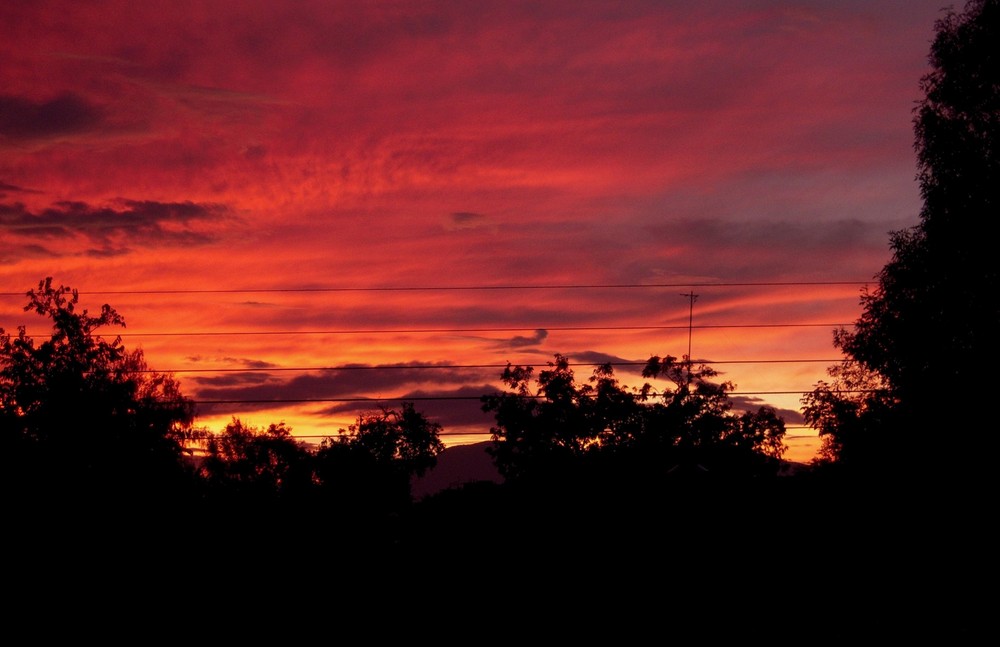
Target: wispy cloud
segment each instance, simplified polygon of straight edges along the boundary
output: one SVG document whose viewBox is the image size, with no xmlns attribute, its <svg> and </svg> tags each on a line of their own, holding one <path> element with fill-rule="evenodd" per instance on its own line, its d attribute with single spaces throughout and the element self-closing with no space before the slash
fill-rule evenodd
<svg viewBox="0 0 1000 647">
<path fill-rule="evenodd" d="M 85 250 L 89 255 L 97 257 L 117 256 L 128 252 L 131 245 L 146 247 L 203 245 L 216 240 L 209 227 L 202 227 L 202 223 L 216 224 L 231 217 L 229 210 L 225 205 L 185 202 L 162 202 L 119 199 L 109 206 L 96 206 L 83 202 L 60 201 L 45 209 L 33 211 L 21 203 L 0 204 L 0 231 L 21 243 L 11 246 L 22 251 L 11 255 L 24 256 L 40 246 L 38 241 L 69 239 L 82 239 L 98 247 Z"/>
</svg>

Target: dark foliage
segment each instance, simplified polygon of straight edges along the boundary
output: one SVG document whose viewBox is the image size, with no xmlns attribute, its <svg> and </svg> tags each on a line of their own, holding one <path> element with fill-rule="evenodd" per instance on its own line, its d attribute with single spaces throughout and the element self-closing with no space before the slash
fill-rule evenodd
<svg viewBox="0 0 1000 647">
<path fill-rule="evenodd" d="M 284 423 L 272 424 L 264 431 L 247 425 L 235 418 L 220 434 L 204 434 L 204 457 L 200 463 L 198 471 L 211 495 L 228 499 L 249 498 L 253 500 L 269 500 L 301 496 L 307 493 L 313 483 L 309 449 L 293 438 L 290 430 Z"/>
<path fill-rule="evenodd" d="M 851 330 L 837 330 L 833 342 L 848 358 L 832 370 L 833 384 L 822 383 L 804 399 L 806 418 L 825 437 L 825 458 L 847 471 L 869 474 L 877 470 L 905 471 L 925 477 L 986 471 L 996 448 L 996 435 L 981 407 L 969 405 L 970 387 L 982 381 L 982 371 L 1000 359 L 1000 287 L 997 264 L 991 251 L 1000 230 L 1000 4 L 996 0 L 972 0 L 961 13 L 950 10 L 938 21 L 929 59 L 932 69 L 920 82 L 924 95 L 915 112 L 914 126 L 920 188 L 924 203 L 918 226 L 891 234 L 892 258 L 878 275 L 878 287 L 861 295 L 862 314 Z"/>
<path fill-rule="evenodd" d="M 37 344 L 22 326 L 14 337 L 0 329 L 0 441 L 5 461 L 4 478 L 8 487 L 22 497 L 91 498 L 96 502 L 112 498 L 143 496 L 172 496 L 192 485 L 184 449 L 193 415 L 193 404 L 181 395 L 178 385 L 171 376 L 149 371 L 140 350 L 127 351 L 119 336 L 109 341 L 96 332 L 103 327 L 125 325 L 123 318 L 107 304 L 96 317 L 77 309 L 79 293 L 66 287 L 53 287 L 49 278 L 27 293 L 29 302 L 25 309 L 51 319 L 51 338 Z"/>
<path fill-rule="evenodd" d="M 357 422 L 338 437 L 324 442 L 315 456 L 315 479 L 326 501 L 335 501 L 339 507 L 362 512 L 369 510 L 397 512 L 412 503 L 411 488 L 412 479 L 423 474 L 436 464 L 436 457 L 445 448 L 439 437 L 441 426 L 430 421 L 410 403 L 404 401 L 401 410 L 386 409 L 360 416 Z"/>
<path fill-rule="evenodd" d="M 483 409 L 495 412 L 492 454 L 498 468 L 507 481 L 586 479 L 607 481 L 691 477 L 716 478 L 775 475 L 784 451 L 784 422 L 767 406 L 755 412 L 734 413 L 728 395 L 734 385 L 711 381 L 717 374 L 711 368 L 678 361 L 673 357 L 651 357 L 642 375 L 647 378 L 667 378 L 674 387 L 657 393 L 649 383 L 631 392 L 619 384 L 610 365 L 597 368 L 587 384 L 578 385 L 567 358 L 558 354 L 547 370 L 541 371 L 532 390 L 533 367 L 508 366 L 501 377 L 512 391 L 483 398 Z"/>
</svg>

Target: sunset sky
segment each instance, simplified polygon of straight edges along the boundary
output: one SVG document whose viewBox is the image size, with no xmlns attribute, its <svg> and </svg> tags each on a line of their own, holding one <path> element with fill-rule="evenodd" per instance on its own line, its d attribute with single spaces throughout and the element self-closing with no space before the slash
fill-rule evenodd
<svg viewBox="0 0 1000 647">
<path fill-rule="evenodd" d="M 800 400 L 839 358 L 831 331 L 858 318 L 860 292 L 890 257 L 888 232 L 916 224 L 920 207 L 911 117 L 942 1 L 484 2 L 0 2 L 0 328 L 45 338 L 48 322 L 24 311 L 24 293 L 46 277 L 81 291 L 81 306 L 97 312 L 107 302 L 126 319 L 125 346 L 142 349 L 151 368 L 175 372 L 184 394 L 199 402 L 198 424 L 218 431 L 234 416 L 256 427 L 282 421 L 311 441 L 352 424 L 359 412 L 406 398 L 442 425 L 447 444 L 486 439 L 491 421 L 474 396 L 496 390 L 506 362 L 543 368 L 557 352 L 568 356 L 582 382 L 599 362 L 627 363 L 687 353 L 693 292 L 691 351 L 734 383 L 737 406 L 775 405 L 789 425 L 789 458 L 808 461 L 817 447 L 814 431 L 801 428 Z M 620 365 L 615 372 L 625 385 L 641 385 L 636 366 Z"/>
</svg>

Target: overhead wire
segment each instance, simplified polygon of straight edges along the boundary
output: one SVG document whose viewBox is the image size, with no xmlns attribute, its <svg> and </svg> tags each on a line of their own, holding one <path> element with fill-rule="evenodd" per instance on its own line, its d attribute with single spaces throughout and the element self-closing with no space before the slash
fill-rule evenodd
<svg viewBox="0 0 1000 647">
<path fill-rule="evenodd" d="M 193 404 L 297 404 L 320 403 L 372 402 L 377 403 L 423 401 L 479 401 L 486 397 L 501 396 L 528 399 L 545 399 L 545 395 L 530 395 L 500 391 L 478 395 L 397 396 L 358 396 L 311 398 L 238 399 L 190 399 Z M 803 395 L 813 390 L 813 388 L 802 390 L 731 391 L 726 392 L 726 396 L 794 395 Z M 840 389 L 838 393 L 849 393 L 854 394 L 875 392 L 875 389 Z"/>
<path fill-rule="evenodd" d="M 451 291 L 540 290 L 629 289 L 652 289 L 696 287 L 700 288 L 719 287 L 779 287 L 852 285 L 859 286 L 874 283 L 874 279 L 859 281 L 779 281 L 757 282 L 706 282 L 575 284 L 521 284 L 446 286 L 442 285 L 406 286 L 331 286 L 288 288 L 248 288 L 196 289 L 190 288 L 118 290 L 103 289 L 93 290 L 77 290 L 80 294 L 115 295 L 220 294 L 295 293 L 380 292 Z M 0 292 L 0 297 L 24 297 L 27 291 L 13 292 Z"/>
<path fill-rule="evenodd" d="M 330 366 L 265 366 L 217 368 L 197 368 L 143 369 L 135 372 L 140 373 L 178 373 L 182 374 L 205 373 L 295 372 L 369 371 L 374 370 L 432 370 L 473 369 L 504 369 L 508 366 L 521 366 L 536 365 L 536 362 L 512 362 L 507 363 L 479 364 L 357 364 Z M 722 360 L 694 359 L 691 363 L 708 365 L 749 364 L 802 363 L 834 363 L 849 361 L 842 358 L 829 359 L 817 358 L 807 359 L 783 359 L 763 360 L 759 359 L 741 360 Z M 646 366 L 649 361 L 620 362 L 569 362 L 566 366 L 573 367 L 593 366 L 632 367 Z"/>
<path fill-rule="evenodd" d="M 440 328 L 421 328 L 379 329 L 375 328 L 357 329 L 252 331 L 192 331 L 170 332 L 119 332 L 115 336 L 126 337 L 187 337 L 210 336 L 269 336 L 292 335 L 406 334 L 461 333 L 519 332 L 542 330 L 549 331 L 617 331 L 715 329 L 791 328 L 823 327 L 830 328 L 837 328 L 851 325 L 844 323 L 774 323 L 763 324 L 671 325 L 594 326 L 548 326 L 542 325 L 510 327 Z"/>
</svg>

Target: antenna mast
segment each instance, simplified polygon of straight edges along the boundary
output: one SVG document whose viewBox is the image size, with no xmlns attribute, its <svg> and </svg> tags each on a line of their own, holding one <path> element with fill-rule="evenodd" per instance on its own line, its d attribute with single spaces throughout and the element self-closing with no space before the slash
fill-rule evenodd
<svg viewBox="0 0 1000 647">
<path fill-rule="evenodd" d="M 688 347 L 688 351 L 686 356 L 688 368 L 688 380 L 690 383 L 692 359 L 691 354 L 691 349 L 693 325 L 693 304 L 699 295 L 693 293 L 693 291 L 688 293 L 682 293 L 680 296 L 689 298 L 689 326 Z"/>
</svg>

